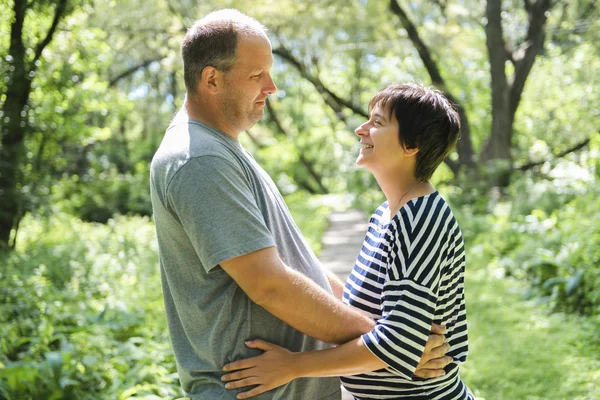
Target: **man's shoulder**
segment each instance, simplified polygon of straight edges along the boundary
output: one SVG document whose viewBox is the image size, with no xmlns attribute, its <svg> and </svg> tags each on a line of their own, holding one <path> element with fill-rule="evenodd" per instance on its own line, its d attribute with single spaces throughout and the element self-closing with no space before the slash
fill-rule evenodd
<svg viewBox="0 0 600 400">
<path fill-rule="evenodd" d="M 214 162 L 214 160 L 222 160 L 231 163 L 235 161 L 237 157 L 235 148 L 217 134 L 201 124 L 189 120 L 185 121 L 173 121 L 167 129 L 162 141 L 153 158 L 152 162 L 151 169 L 155 170 L 163 168 L 167 168 L 173 172 L 179 169 L 188 163 L 191 159 L 198 159 L 209 158 Z"/>
</svg>

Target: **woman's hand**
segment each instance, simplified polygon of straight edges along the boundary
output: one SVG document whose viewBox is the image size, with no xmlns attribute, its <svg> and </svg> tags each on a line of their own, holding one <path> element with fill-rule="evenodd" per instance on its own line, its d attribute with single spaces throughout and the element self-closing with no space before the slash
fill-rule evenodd
<svg viewBox="0 0 600 400">
<path fill-rule="evenodd" d="M 260 394 L 283 385 L 298 377 L 294 368 L 296 354 L 284 348 L 262 340 L 258 339 L 245 342 L 246 346 L 259 349 L 265 352 L 259 356 L 238 361 L 225 365 L 223 369 L 227 374 L 223 375 L 221 379 L 227 383 L 225 387 L 231 389 L 257 385 L 251 390 L 237 394 L 237 399 L 246 399 Z"/>
</svg>

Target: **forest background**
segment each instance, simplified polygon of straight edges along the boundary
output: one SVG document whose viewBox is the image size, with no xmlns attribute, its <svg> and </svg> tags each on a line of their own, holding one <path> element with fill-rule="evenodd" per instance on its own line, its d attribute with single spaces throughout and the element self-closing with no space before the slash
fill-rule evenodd
<svg viewBox="0 0 600 400">
<path fill-rule="evenodd" d="M 377 90 L 391 82 L 420 82 L 441 88 L 459 107 L 463 128 L 458 147 L 432 179 L 456 212 L 468 248 L 467 298 L 472 352 L 463 370 L 465 379 L 477 396 L 489 399 L 600 399 L 600 134 L 600 8 L 596 0 L 310 0 L 203 1 L 129 0 L 0 1 L 0 281 L 0 399 L 155 399 L 181 396 L 164 318 L 148 184 L 148 165 L 173 114 L 180 108 L 185 94 L 179 45 L 187 26 L 210 11 L 232 6 L 262 21 L 269 29 L 275 57 L 273 76 L 279 89 L 268 102 L 264 120 L 242 136 L 243 143 L 274 178 L 301 229 L 318 254 L 330 210 L 354 207 L 370 213 L 383 199 L 371 175 L 354 165 L 359 143 L 352 130 L 367 117 L 367 103 Z"/>
</svg>

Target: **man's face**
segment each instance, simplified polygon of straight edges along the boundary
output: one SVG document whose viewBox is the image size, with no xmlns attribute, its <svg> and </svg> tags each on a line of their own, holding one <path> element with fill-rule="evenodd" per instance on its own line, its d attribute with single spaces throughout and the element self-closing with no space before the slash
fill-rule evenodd
<svg viewBox="0 0 600 400">
<path fill-rule="evenodd" d="M 257 36 L 239 36 L 236 58 L 233 66 L 224 76 L 224 90 L 220 93 L 219 104 L 224 115 L 230 125 L 240 131 L 249 129 L 261 119 L 264 114 L 265 101 L 268 95 L 276 91 L 276 87 L 270 75 L 270 70 L 273 64 L 273 59 L 270 42 L 265 37 Z"/>
</svg>

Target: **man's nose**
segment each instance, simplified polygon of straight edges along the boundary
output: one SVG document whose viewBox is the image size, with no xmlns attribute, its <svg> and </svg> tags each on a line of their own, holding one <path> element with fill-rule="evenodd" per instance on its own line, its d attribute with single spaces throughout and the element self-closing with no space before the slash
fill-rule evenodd
<svg viewBox="0 0 600 400">
<path fill-rule="evenodd" d="M 274 93 L 277 89 L 277 88 L 271 76 L 269 75 L 268 74 L 266 85 L 263 87 L 262 92 L 266 94 L 270 94 Z"/>
</svg>

